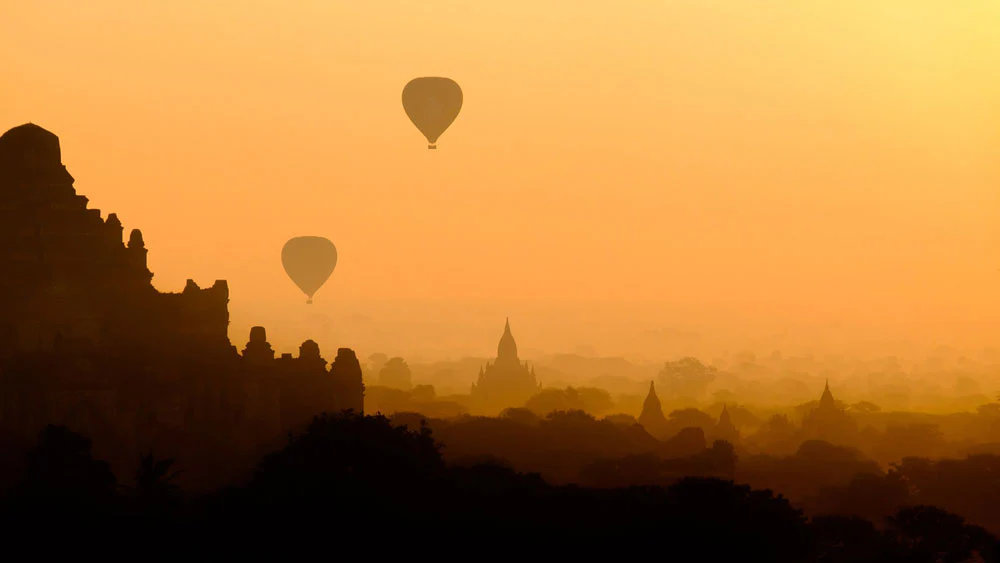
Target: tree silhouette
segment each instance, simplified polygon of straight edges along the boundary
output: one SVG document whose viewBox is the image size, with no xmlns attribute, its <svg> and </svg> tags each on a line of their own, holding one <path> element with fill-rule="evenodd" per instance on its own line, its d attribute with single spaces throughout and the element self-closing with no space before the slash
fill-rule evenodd
<svg viewBox="0 0 1000 563">
<path fill-rule="evenodd" d="M 393 357 L 386 362 L 381 368 L 378 373 L 378 384 L 385 387 L 393 388 L 407 391 L 413 388 L 411 370 L 403 358 L 399 357 Z"/>
<path fill-rule="evenodd" d="M 662 385 L 667 397 L 672 400 L 693 401 L 701 398 L 710 383 L 715 380 L 718 375 L 718 370 L 714 367 L 704 365 L 698 359 L 691 357 L 686 357 L 679 360 L 665 363 L 657 378 Z"/>
<path fill-rule="evenodd" d="M 600 389 L 585 387 L 568 387 L 564 389 L 551 388 L 540 391 L 525 402 L 524 407 L 541 416 L 545 416 L 552 412 L 561 411 L 581 410 L 594 415 L 603 414 L 613 407 L 613 400 L 608 392 Z"/>
<path fill-rule="evenodd" d="M 826 563 L 884 563 L 899 560 L 899 550 L 894 542 L 876 529 L 872 521 L 856 516 L 819 516 L 812 519 L 811 526 L 817 545 L 817 560 Z"/>
<path fill-rule="evenodd" d="M 40 499 L 99 504 L 111 502 L 116 499 L 117 481 L 108 463 L 92 459 L 91 450 L 92 445 L 89 439 L 73 432 L 66 427 L 49 425 L 40 432 L 38 445 L 26 454 L 26 472 L 20 488 L 22 493 Z"/>
<path fill-rule="evenodd" d="M 140 462 L 135 474 L 135 486 L 133 490 L 135 502 L 140 506 L 155 506 L 176 500 L 180 494 L 180 489 L 172 481 L 181 473 L 177 471 L 170 471 L 176 460 L 168 459 L 156 460 L 151 450 L 148 454 L 140 456 Z"/>
<path fill-rule="evenodd" d="M 996 540 L 981 527 L 966 524 L 962 517 L 933 506 L 921 505 L 902 509 L 894 516 L 888 519 L 890 531 L 897 539 L 900 546 L 909 553 L 906 561 L 957 563 L 969 560 L 974 552 L 990 556 L 995 555 Z"/>
<path fill-rule="evenodd" d="M 254 488 L 271 496 L 278 495 L 293 499 L 335 497 L 360 499 L 380 495 L 404 494 L 420 490 L 442 470 L 444 465 L 437 445 L 431 437 L 431 430 L 423 424 L 418 432 L 403 426 L 393 426 L 385 415 L 365 416 L 346 411 L 338 414 L 325 413 L 315 417 L 304 433 L 290 437 L 288 444 L 280 451 L 266 456 L 258 466 L 252 484 Z"/>
<path fill-rule="evenodd" d="M 116 479 L 107 463 L 92 459 L 90 440 L 64 427 L 49 425 L 39 433 L 38 444 L 26 454 L 26 470 L 23 478 L 5 500 L 5 509 L 3 516 L 6 548 L 13 549 L 12 542 L 25 537 L 36 537 L 40 531 L 60 541 L 36 542 L 31 546 L 33 556 L 41 560 L 54 559 L 69 545 L 76 545 L 111 529 L 120 528 L 123 522 L 120 518 L 124 505 L 117 491 Z"/>
<path fill-rule="evenodd" d="M 881 407 L 871 402 L 867 401 L 861 401 L 850 406 L 849 409 L 852 412 L 863 414 L 869 414 L 881 412 Z"/>
</svg>

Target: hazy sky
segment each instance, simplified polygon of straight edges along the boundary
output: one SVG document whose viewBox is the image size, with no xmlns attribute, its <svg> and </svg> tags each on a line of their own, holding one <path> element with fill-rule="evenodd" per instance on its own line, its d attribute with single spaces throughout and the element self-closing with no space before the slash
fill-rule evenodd
<svg viewBox="0 0 1000 563">
<path fill-rule="evenodd" d="M 280 349 L 316 335 L 330 358 L 336 345 L 404 354 L 419 350 L 492 352 L 508 313 L 523 349 L 564 350 L 586 344 L 605 354 L 657 350 L 662 342 L 637 338 L 645 330 L 693 331 L 727 346 L 778 346 L 789 334 L 834 347 L 876 339 L 977 346 L 1000 342 L 1000 2 L 994 0 L 682 1 L 663 0 L 348 1 L 0 1 L 0 129 L 32 121 L 61 136 L 64 161 L 93 207 L 119 214 L 126 228 L 142 228 L 157 288 L 179 292 L 188 277 L 207 287 L 216 279 L 230 280 L 234 343 L 243 345 L 250 324 L 264 324 Z M 450 76 L 463 87 L 466 106 L 434 152 L 406 118 L 399 97 L 409 78 Z M 280 267 L 280 249 L 288 237 L 326 235 L 340 250 L 338 268 L 311 308 Z"/>
</svg>

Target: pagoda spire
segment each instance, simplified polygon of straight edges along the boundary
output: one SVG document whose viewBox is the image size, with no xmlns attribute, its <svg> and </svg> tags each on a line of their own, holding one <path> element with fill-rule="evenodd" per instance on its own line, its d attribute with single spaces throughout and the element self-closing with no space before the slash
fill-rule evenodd
<svg viewBox="0 0 1000 563">
<path fill-rule="evenodd" d="M 655 392 L 655 385 L 653 381 L 651 381 L 649 391 L 643 405 L 643 408 L 639 418 L 640 424 L 644 419 L 649 420 L 665 420 L 662 410 L 662 405 Z"/>
<path fill-rule="evenodd" d="M 656 437 L 662 437 L 667 427 L 667 420 L 663 413 L 661 403 L 656 394 L 655 389 L 655 383 L 651 380 L 648 394 L 644 402 L 642 411 L 637 420 L 645 429 L 647 432 Z"/>
<path fill-rule="evenodd" d="M 716 425 L 713 434 L 715 439 L 719 439 L 734 443 L 739 439 L 739 433 L 732 421 L 728 411 L 728 407 L 725 403 L 719 419 Z"/>
<path fill-rule="evenodd" d="M 820 400 L 820 408 L 836 408 L 836 402 L 829 387 L 829 383 L 827 378 L 825 388 Z"/>
<path fill-rule="evenodd" d="M 506 362 L 515 363 L 519 364 L 517 346 L 511 331 L 508 317 L 505 322 L 505 327 L 504 332 L 498 344 L 497 363 Z"/>
</svg>

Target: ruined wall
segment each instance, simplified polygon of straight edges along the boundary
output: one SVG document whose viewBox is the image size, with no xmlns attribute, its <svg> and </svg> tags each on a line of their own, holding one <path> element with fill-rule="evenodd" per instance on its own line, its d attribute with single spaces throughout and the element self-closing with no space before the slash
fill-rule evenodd
<svg viewBox="0 0 1000 563">
<path fill-rule="evenodd" d="M 100 210 L 87 208 L 87 197 L 75 193 L 74 180 L 62 163 L 58 137 L 36 125 L 28 124 L 12 129 L 0 137 L 0 312 L 0 358 L 20 352 L 53 350 L 57 340 L 84 340 L 100 346 L 157 347 L 195 342 L 228 347 L 228 287 L 223 280 L 202 291 L 192 280 L 181 294 L 162 294 L 153 289 L 141 232 L 132 230 L 127 246 L 122 242 L 123 228 L 115 213 L 102 220 Z"/>
</svg>

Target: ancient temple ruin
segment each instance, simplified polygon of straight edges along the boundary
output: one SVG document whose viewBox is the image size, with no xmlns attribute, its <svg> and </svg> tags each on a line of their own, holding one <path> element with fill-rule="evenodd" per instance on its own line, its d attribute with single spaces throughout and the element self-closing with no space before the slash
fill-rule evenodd
<svg viewBox="0 0 1000 563">
<path fill-rule="evenodd" d="M 103 218 L 100 210 L 88 208 L 88 199 L 75 191 L 73 177 L 62 163 L 59 137 L 31 122 L 0 135 L 0 434 L 32 436 L 46 423 L 64 424 L 93 437 L 97 448 L 108 446 L 130 454 L 154 446 L 166 454 L 182 455 L 187 448 L 210 448 L 213 436 L 230 446 L 252 451 L 307 423 L 316 414 L 347 409 L 363 411 L 363 389 L 360 366 L 352 350 L 341 348 L 329 369 L 315 341 L 304 342 L 298 357 L 275 358 L 262 327 L 255 327 L 242 354 L 228 341 L 229 287 L 222 279 L 203 289 L 190 279 L 179 293 L 162 293 L 154 287 L 141 231 L 133 229 L 125 242 L 122 224 L 114 212 Z"/>
</svg>

